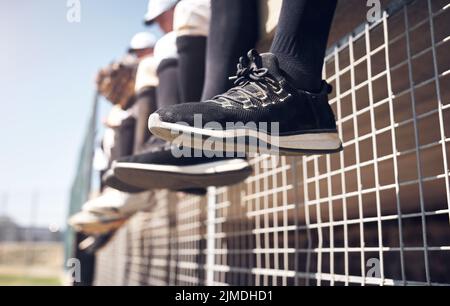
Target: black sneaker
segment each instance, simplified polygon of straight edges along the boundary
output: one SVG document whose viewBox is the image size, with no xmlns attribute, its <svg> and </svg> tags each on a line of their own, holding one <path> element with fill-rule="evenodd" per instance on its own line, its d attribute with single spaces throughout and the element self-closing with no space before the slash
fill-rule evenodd
<svg viewBox="0 0 450 306">
<path fill-rule="evenodd" d="M 129 193 L 133 194 L 134 193 L 138 193 L 148 191 L 145 189 L 136 187 L 126 183 L 118 179 L 116 175 L 114 173 L 113 169 L 110 169 L 103 175 L 102 180 L 105 185 L 120 191 Z"/>
<path fill-rule="evenodd" d="M 192 193 L 198 192 L 209 186 L 224 186 L 236 184 L 246 179 L 252 173 L 252 169 L 245 158 L 235 158 L 217 157 L 218 153 L 196 152 L 192 149 L 186 150 L 176 148 L 167 144 L 156 148 L 150 152 L 119 159 L 113 163 L 113 168 L 115 176 L 120 180 L 130 185 L 147 190 L 154 189 L 167 189 L 175 191 L 192 191 Z"/>
<path fill-rule="evenodd" d="M 173 141 L 202 150 L 206 143 L 214 142 L 215 150 L 223 149 L 235 152 L 249 152 L 293 154 L 321 154 L 338 152 L 342 150 L 342 144 L 337 132 L 334 114 L 328 102 L 328 95 L 332 90 L 330 86 L 324 82 L 321 91 L 317 94 L 293 88 L 289 83 L 280 69 L 276 56 L 270 53 L 259 55 L 255 50 L 251 50 L 246 57 L 242 57 L 239 63 L 234 87 L 224 94 L 207 101 L 198 103 L 185 103 L 163 108 L 152 114 L 149 119 L 149 128 L 154 135 L 169 141 Z"/>
<path fill-rule="evenodd" d="M 137 193 L 148 191 L 148 189 L 142 188 L 137 187 L 119 179 L 115 174 L 113 169 L 111 168 L 102 176 L 102 180 L 105 185 L 120 191 L 132 194 Z M 204 196 L 207 192 L 206 188 L 188 188 L 190 189 L 176 190 L 173 191 L 181 192 L 193 195 L 200 196 Z M 149 148 L 146 149 L 149 150 Z"/>
</svg>

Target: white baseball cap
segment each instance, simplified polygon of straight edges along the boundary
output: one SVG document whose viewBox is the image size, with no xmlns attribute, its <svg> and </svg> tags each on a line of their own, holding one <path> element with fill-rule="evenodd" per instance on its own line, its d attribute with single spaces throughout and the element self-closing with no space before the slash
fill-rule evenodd
<svg viewBox="0 0 450 306">
<path fill-rule="evenodd" d="M 148 26 L 149 25 L 154 22 L 155 18 L 156 18 L 173 7 L 174 6 L 175 6 L 178 1 L 179 0 L 149 0 L 147 14 L 146 12 L 145 18 L 145 22 Z"/>
<path fill-rule="evenodd" d="M 129 46 L 130 51 L 136 50 L 140 50 L 150 48 L 154 48 L 155 45 L 158 39 L 155 35 L 149 32 L 141 32 L 134 35 L 130 43 L 130 48 Z"/>
</svg>

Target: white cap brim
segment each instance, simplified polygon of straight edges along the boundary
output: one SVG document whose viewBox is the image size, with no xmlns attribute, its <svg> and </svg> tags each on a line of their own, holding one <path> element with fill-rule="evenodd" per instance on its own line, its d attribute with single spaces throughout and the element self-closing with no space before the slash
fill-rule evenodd
<svg viewBox="0 0 450 306">
<path fill-rule="evenodd" d="M 147 13 L 144 18 L 145 24 L 149 25 L 155 21 L 155 19 L 170 9 L 175 6 L 178 1 L 179 0 L 151 0 L 149 6 Z"/>
</svg>

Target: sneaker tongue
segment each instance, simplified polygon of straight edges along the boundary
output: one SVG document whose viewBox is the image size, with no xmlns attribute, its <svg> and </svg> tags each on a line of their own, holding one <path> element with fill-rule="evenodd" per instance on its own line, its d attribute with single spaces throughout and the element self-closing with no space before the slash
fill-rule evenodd
<svg viewBox="0 0 450 306">
<path fill-rule="evenodd" d="M 278 60 L 274 54 L 270 53 L 264 53 L 262 54 L 261 55 L 262 65 L 263 67 L 268 69 L 269 73 L 275 78 L 278 80 L 280 80 L 283 78 L 279 67 L 279 63 Z"/>
</svg>

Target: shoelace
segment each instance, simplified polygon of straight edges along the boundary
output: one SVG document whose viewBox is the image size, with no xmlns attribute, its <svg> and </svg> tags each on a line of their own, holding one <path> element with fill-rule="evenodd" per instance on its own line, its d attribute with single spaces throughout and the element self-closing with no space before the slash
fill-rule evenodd
<svg viewBox="0 0 450 306">
<path fill-rule="evenodd" d="M 236 98 L 237 95 L 241 96 L 261 102 L 261 98 L 244 88 L 249 84 L 253 84 L 266 96 L 265 90 L 266 91 L 271 89 L 278 92 L 280 89 L 278 82 L 271 77 L 267 68 L 262 67 L 257 63 L 261 60 L 260 56 L 256 50 L 250 50 L 246 57 L 241 57 L 237 66 L 237 74 L 229 79 L 234 81 L 234 85 L 237 86 L 230 89 L 230 90 L 223 94 L 213 97 L 212 100 L 219 103 L 227 101 L 231 101 L 242 105 L 244 102 Z"/>
</svg>

